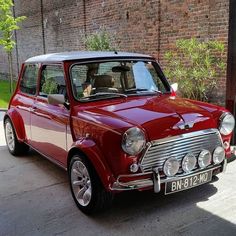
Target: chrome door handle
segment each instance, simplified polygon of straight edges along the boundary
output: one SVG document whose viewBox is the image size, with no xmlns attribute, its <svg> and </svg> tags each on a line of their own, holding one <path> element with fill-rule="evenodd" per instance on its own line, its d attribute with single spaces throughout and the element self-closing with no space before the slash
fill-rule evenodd
<svg viewBox="0 0 236 236">
<path fill-rule="evenodd" d="M 34 106 L 33 105 L 30 109 L 31 112 L 35 112 L 36 109 L 38 109 Z"/>
</svg>

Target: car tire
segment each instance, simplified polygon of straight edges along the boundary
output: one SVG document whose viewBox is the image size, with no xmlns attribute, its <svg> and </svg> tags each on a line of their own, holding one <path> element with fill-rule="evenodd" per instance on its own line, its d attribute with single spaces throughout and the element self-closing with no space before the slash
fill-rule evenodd
<svg viewBox="0 0 236 236">
<path fill-rule="evenodd" d="M 69 169 L 69 173 L 70 187 L 73 198 L 77 206 L 80 210 L 86 214 L 90 214 L 102 211 L 109 208 L 112 204 L 113 198 L 113 193 L 106 191 L 101 182 L 94 168 L 85 156 L 79 155 L 74 155 L 70 162 Z"/>
<path fill-rule="evenodd" d="M 6 143 L 9 151 L 12 155 L 17 156 L 22 155 L 27 153 L 29 149 L 29 146 L 22 142 L 20 142 L 18 141 L 14 127 L 10 119 L 8 118 L 4 121 L 4 125 L 5 137 Z"/>
</svg>

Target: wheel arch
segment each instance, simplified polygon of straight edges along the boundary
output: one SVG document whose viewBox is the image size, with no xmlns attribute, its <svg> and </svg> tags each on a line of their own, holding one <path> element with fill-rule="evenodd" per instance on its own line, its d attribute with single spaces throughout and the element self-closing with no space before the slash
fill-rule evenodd
<svg viewBox="0 0 236 236">
<path fill-rule="evenodd" d="M 114 178 L 111 171 L 96 145 L 92 147 L 84 147 L 84 142 L 83 145 L 76 145 L 71 148 L 68 154 L 67 161 L 67 170 L 69 174 L 69 167 L 72 157 L 76 154 L 80 155 L 87 159 L 94 169 L 99 177 L 101 182 L 106 190 L 110 191 L 110 188 L 109 188 L 114 181 Z"/>
<path fill-rule="evenodd" d="M 3 119 L 4 125 L 7 118 L 8 119 L 11 121 L 11 122 L 14 128 L 18 141 L 23 142 L 25 139 L 25 131 L 24 124 L 22 118 L 17 111 L 10 109 L 12 110 L 8 110 Z"/>
</svg>

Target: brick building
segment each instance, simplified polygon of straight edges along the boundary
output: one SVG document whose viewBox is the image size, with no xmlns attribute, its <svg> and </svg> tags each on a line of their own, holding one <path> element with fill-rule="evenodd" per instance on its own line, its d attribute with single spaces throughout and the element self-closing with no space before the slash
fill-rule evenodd
<svg viewBox="0 0 236 236">
<path fill-rule="evenodd" d="M 21 30 L 16 33 L 17 46 L 14 55 L 15 72 L 17 73 L 19 69 L 19 64 L 27 58 L 35 55 L 52 52 L 76 50 L 84 50 L 83 37 L 103 27 L 113 35 L 114 39 L 120 50 L 138 52 L 155 55 L 163 66 L 165 66 L 165 62 L 163 58 L 164 53 L 174 45 L 176 39 L 195 37 L 202 39 L 217 39 L 225 42 L 225 60 L 227 60 L 227 53 L 229 10 L 229 0 L 120 0 L 23 0 L 15 0 L 15 16 L 24 15 L 28 18 L 21 24 Z M 224 105 L 226 93 L 226 73 L 217 81 L 220 88 L 215 94 L 215 101 Z M 7 56 L 0 50 L 0 73 L 7 73 Z"/>
</svg>

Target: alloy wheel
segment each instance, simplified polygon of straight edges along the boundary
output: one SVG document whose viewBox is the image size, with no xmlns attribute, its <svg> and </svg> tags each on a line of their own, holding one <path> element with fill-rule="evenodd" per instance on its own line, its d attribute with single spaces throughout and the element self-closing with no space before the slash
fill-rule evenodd
<svg viewBox="0 0 236 236">
<path fill-rule="evenodd" d="M 90 203 L 91 199 L 92 191 L 91 180 L 87 169 L 83 162 L 76 160 L 72 165 L 70 179 L 71 177 L 71 183 L 73 192 L 76 199 L 81 206 L 86 206 Z"/>
<path fill-rule="evenodd" d="M 8 120 L 5 125 L 5 130 L 6 140 L 8 147 L 11 150 L 9 151 L 14 151 L 15 147 L 15 138 L 13 128 L 10 122 Z"/>
</svg>

